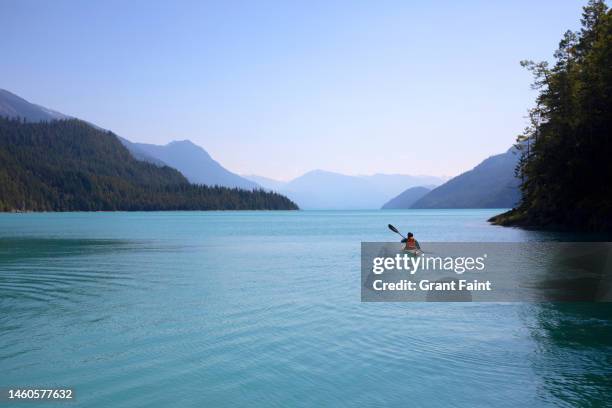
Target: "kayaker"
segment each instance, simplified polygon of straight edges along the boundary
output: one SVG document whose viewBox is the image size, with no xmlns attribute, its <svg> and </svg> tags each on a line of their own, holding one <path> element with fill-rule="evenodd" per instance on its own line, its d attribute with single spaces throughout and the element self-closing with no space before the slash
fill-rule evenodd
<svg viewBox="0 0 612 408">
<path fill-rule="evenodd" d="M 407 236 L 407 238 L 402 239 L 401 242 L 406 244 L 405 246 L 405 250 L 413 250 L 420 249 L 420 246 L 418 242 L 414 237 L 413 233 L 409 232 Z"/>
</svg>

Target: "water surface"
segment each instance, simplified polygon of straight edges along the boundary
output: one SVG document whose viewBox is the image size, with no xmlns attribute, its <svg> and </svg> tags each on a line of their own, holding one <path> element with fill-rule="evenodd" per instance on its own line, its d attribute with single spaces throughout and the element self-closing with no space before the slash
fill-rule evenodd
<svg viewBox="0 0 612 408">
<path fill-rule="evenodd" d="M 0 214 L 0 386 L 68 386 L 75 389 L 78 406 L 96 407 L 235 406 L 434 406 L 438 407 L 543 406 L 604 406 L 612 391 L 612 308 L 602 304 L 360 303 L 359 242 L 397 239 L 385 227 L 389 223 L 414 232 L 420 241 L 483 241 L 494 242 L 567 239 L 562 235 L 491 226 L 485 220 L 500 210 L 408 210 L 396 211 L 208 212 Z"/>
</svg>

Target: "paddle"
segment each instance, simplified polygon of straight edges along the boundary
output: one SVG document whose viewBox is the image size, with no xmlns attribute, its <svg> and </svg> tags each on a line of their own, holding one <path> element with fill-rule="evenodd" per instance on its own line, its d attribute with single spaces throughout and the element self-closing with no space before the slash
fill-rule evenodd
<svg viewBox="0 0 612 408">
<path fill-rule="evenodd" d="M 397 228 L 390 224 L 388 224 L 388 228 L 392 231 L 396 233 L 401 236 L 403 237 L 401 238 L 407 239 L 407 237 L 404 237 L 403 234 L 401 234 Z M 420 244 L 416 249 L 417 253 L 423 254 L 423 252 L 420 247 Z M 418 246 L 418 241 L 417 244 Z"/>
<path fill-rule="evenodd" d="M 401 234 L 397 228 L 390 224 L 388 224 L 388 228 L 392 231 L 400 235 L 401 236 L 403 237 L 401 238 L 407 238 L 402 235 L 404 234 Z"/>
</svg>

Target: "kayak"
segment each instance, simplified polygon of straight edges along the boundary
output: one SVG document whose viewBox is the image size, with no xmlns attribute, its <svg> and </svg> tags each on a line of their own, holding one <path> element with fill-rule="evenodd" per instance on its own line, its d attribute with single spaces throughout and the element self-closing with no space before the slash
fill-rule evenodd
<svg viewBox="0 0 612 408">
<path fill-rule="evenodd" d="M 423 254 L 423 251 L 419 249 L 413 249 L 409 250 L 405 249 L 401 249 L 400 252 L 400 253 L 407 254 L 411 256 L 419 256 Z"/>
</svg>

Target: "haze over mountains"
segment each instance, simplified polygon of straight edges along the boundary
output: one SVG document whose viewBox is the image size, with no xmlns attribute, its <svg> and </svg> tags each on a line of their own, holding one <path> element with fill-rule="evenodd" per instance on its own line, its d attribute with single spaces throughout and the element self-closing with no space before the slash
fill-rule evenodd
<svg viewBox="0 0 612 408">
<path fill-rule="evenodd" d="M 190 183 L 250 189 L 264 188 L 287 196 L 304 209 L 368 209 L 391 208 L 511 208 L 520 200 L 519 182 L 514 176 L 514 171 L 519 155 L 512 149 L 503 154 L 490 157 L 474 168 L 446 182 L 445 178 L 421 175 L 377 174 L 369 176 L 352 176 L 321 170 L 314 170 L 287 182 L 255 175 L 241 176 L 226 169 L 216 161 L 202 148 L 187 140 L 171 142 L 163 146 L 143 143 L 134 143 L 122 137 L 116 136 L 135 159 L 161 166 L 167 165 L 180 171 Z M 0 89 L 0 117 L 20 117 L 32 122 L 72 118 L 67 115 L 29 102 L 8 91 Z"/>
<path fill-rule="evenodd" d="M 430 187 L 418 186 L 420 187 L 413 187 L 409 188 L 390 200 L 382 206 L 382 209 L 407 209 L 411 208 L 414 203 L 427 194 L 433 189 Z"/>
<path fill-rule="evenodd" d="M 134 158 L 160 166 L 167 165 L 180 171 L 191 183 L 253 189 L 263 187 L 292 197 L 302 208 L 313 209 L 377 209 L 388 200 L 407 188 L 419 185 L 439 185 L 445 180 L 438 177 L 376 174 L 371 176 L 350 176 L 319 170 L 309 172 L 289 182 L 282 182 L 259 176 L 242 177 L 226 169 L 209 155 L 206 150 L 188 140 L 171 142 L 165 145 L 158 145 L 133 142 L 123 137 L 117 137 L 130 152 Z M 0 116 L 20 117 L 32 122 L 71 118 L 72 117 L 29 102 L 22 98 L 5 90 L 0 90 Z M 92 124 L 95 128 L 103 129 Z"/>
<path fill-rule="evenodd" d="M 378 174 L 367 176 L 352 176 L 321 170 L 314 170 L 287 182 L 279 181 L 257 176 L 244 176 L 268 189 L 278 192 L 289 197 L 304 209 L 379 209 L 387 201 L 407 188 L 421 185 L 437 186 L 444 182 L 443 178 L 431 176 L 392 175 Z"/>
<path fill-rule="evenodd" d="M 243 175 L 241 176 L 256 183 L 265 189 L 276 191 L 280 190 L 283 186 L 288 183 L 284 181 L 275 180 L 267 177 L 255 175 L 251 174 L 252 175 Z"/>
</svg>

